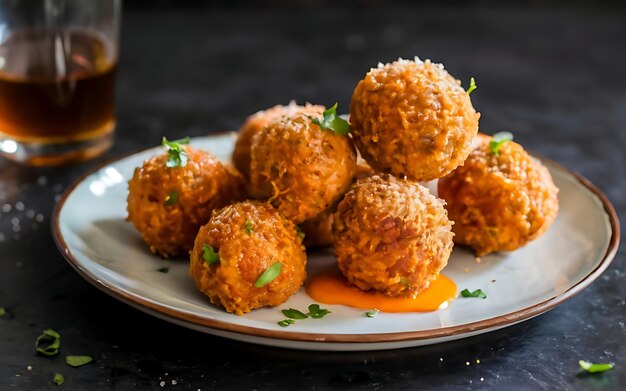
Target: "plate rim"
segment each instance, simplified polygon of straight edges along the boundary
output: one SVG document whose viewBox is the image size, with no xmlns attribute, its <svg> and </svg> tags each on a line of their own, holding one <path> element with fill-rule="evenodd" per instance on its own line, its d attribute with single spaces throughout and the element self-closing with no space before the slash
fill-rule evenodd
<svg viewBox="0 0 626 391">
<path fill-rule="evenodd" d="M 469 323 L 432 329 L 389 333 L 347 334 L 312 333 L 265 329 L 251 326 L 235 324 L 215 319 L 210 319 L 167 307 L 142 296 L 125 292 L 116 286 L 106 283 L 85 269 L 71 251 L 61 232 L 60 221 L 60 214 L 68 198 L 85 179 L 102 168 L 131 156 L 156 148 L 152 146 L 120 155 L 106 160 L 89 169 L 73 181 L 62 194 L 53 211 L 51 225 L 54 241 L 62 256 L 77 273 L 89 283 L 110 296 L 126 304 L 132 303 L 139 308 L 145 308 L 196 326 L 265 338 L 273 339 L 320 343 L 369 343 L 394 342 L 429 339 L 453 336 L 482 330 L 487 331 L 495 327 L 503 327 L 529 319 L 544 313 L 569 300 L 590 285 L 611 265 L 619 247 L 620 237 L 620 226 L 619 219 L 614 207 L 608 197 L 590 181 L 581 175 L 548 158 L 532 155 L 550 164 L 557 169 L 573 177 L 599 199 L 608 217 L 612 233 L 605 253 L 596 267 L 577 283 L 561 294 L 522 309 L 505 314 Z M 217 131 L 201 137 L 217 137 L 236 134 L 236 131 Z"/>
</svg>

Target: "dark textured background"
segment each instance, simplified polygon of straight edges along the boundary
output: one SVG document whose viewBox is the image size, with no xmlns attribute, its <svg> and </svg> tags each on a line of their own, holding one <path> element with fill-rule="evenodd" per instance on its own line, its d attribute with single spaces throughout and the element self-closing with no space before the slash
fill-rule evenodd
<svg viewBox="0 0 626 391">
<path fill-rule="evenodd" d="M 430 2 L 414 7 L 398 3 L 384 8 L 381 2 L 355 2 L 335 10 L 313 2 L 297 7 L 203 7 L 199 1 L 175 9 L 168 0 L 149 7 L 139 0 L 125 11 L 118 90 L 118 141 L 108 157 L 157 144 L 162 136 L 199 136 L 215 130 L 235 129 L 250 112 L 293 99 L 329 104 L 337 100 L 346 111 L 351 92 L 359 78 L 376 62 L 417 55 L 445 63 L 449 71 L 464 82 L 475 75 L 479 88 L 471 97 L 480 112 L 482 131 L 512 130 L 522 144 L 585 175 L 600 187 L 614 203 L 622 219 L 625 215 L 626 85 L 626 10 L 618 5 L 595 7 L 579 4 L 573 8 L 547 6 L 544 2 L 517 3 L 503 7 L 494 2 L 440 6 Z M 0 319 L 0 389 L 34 390 L 50 389 L 53 372 L 65 374 L 65 390 L 126 389 L 161 389 L 159 382 L 165 380 L 167 389 L 405 389 L 428 388 L 457 389 L 625 389 L 626 383 L 626 260 L 621 250 L 611 268 L 584 293 L 546 314 L 522 324 L 474 338 L 429 347 L 370 353 L 328 353 L 289 351 L 239 343 L 202 334 L 162 322 L 114 300 L 87 284 L 66 264 L 54 246 L 49 227 L 50 212 L 62 189 L 94 163 L 63 169 L 28 169 L 0 160 L 0 252 L 0 306 L 8 308 L 8 315 Z M 65 366 L 62 355 L 52 359 L 34 355 L 34 339 L 49 326 L 63 335 L 63 354 L 90 354 L 95 363 L 75 370 Z M 615 370 L 598 376 L 579 375 L 577 359 L 617 362 Z M 20 221 L 19 232 L 14 232 L 13 217 Z"/>
</svg>

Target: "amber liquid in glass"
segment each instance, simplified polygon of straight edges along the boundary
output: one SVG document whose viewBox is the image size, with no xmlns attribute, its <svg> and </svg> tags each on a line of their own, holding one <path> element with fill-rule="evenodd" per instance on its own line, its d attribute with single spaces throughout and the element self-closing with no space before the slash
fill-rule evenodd
<svg viewBox="0 0 626 391">
<path fill-rule="evenodd" d="M 95 34 L 81 30 L 71 31 L 30 30 L 13 34 L 0 45 L 0 133 L 17 141 L 41 143 L 60 143 L 93 139 L 112 132 L 115 124 L 114 109 L 115 60 L 109 53 L 107 43 Z"/>
</svg>

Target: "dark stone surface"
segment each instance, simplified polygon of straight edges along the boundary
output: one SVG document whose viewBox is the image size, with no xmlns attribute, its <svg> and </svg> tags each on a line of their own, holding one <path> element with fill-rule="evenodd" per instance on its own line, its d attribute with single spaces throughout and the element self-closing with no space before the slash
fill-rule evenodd
<svg viewBox="0 0 626 391">
<path fill-rule="evenodd" d="M 625 216 L 626 84 L 626 13 L 624 8 L 543 8 L 535 4 L 498 9 L 486 3 L 479 7 L 452 7 L 378 8 L 362 6 L 350 9 L 293 8 L 289 9 L 133 8 L 125 13 L 118 93 L 118 138 L 110 157 L 158 143 L 161 136 L 199 136 L 214 130 L 235 129 L 250 112 L 293 99 L 324 103 L 338 102 L 345 109 L 357 80 L 376 62 L 417 55 L 445 63 L 452 74 L 465 81 L 475 75 L 479 88 L 471 97 L 482 114 L 481 127 L 487 132 L 510 130 L 531 150 L 551 158 L 585 175 L 600 187 L 615 204 L 622 220 Z M 0 319 L 0 389 L 35 390 L 54 388 L 51 382 L 54 371 L 65 374 L 65 390 L 128 389 L 160 389 L 161 380 L 167 389 L 420 389 L 626 389 L 626 258 L 622 250 L 606 274 L 579 296 L 546 314 L 513 327 L 477 337 L 428 347 L 369 353 L 328 353 L 291 351 L 244 344 L 194 332 L 148 316 L 101 293 L 79 277 L 56 251 L 48 225 L 56 194 L 94 163 L 63 169 L 30 169 L 0 160 L 0 205 L 11 204 L 11 210 L 0 213 L 0 306 L 8 308 L 8 315 Z M 78 369 L 66 367 L 62 355 L 51 359 L 34 355 L 34 339 L 49 326 L 63 335 L 63 354 L 91 354 L 96 362 Z M 578 375 L 577 359 L 617 362 L 617 368 L 600 376 Z M 13 217 L 20 219 L 19 240 L 13 230 Z"/>
</svg>

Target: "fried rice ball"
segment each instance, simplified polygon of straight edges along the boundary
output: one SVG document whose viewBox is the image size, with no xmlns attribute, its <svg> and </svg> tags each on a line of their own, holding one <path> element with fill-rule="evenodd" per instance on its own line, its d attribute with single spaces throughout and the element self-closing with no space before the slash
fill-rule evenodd
<svg viewBox="0 0 626 391">
<path fill-rule="evenodd" d="M 336 203 L 352 183 L 356 167 L 356 152 L 351 138 L 336 133 L 330 130 L 322 130 L 307 114 L 299 113 L 289 117 L 284 117 L 269 124 L 253 137 L 251 153 L 250 192 L 256 198 L 269 201 L 286 217 L 298 224 L 316 216 Z"/>
<path fill-rule="evenodd" d="M 294 224 L 279 214 L 277 210 L 269 204 L 256 201 L 244 201 L 215 211 L 209 222 L 201 228 L 196 238 L 194 247 L 191 253 L 190 273 L 198 289 L 207 296 L 213 304 L 223 306 L 228 312 L 241 315 L 254 309 L 266 306 L 277 306 L 283 303 L 301 287 L 306 277 L 306 252 Z M 255 283 L 266 270 L 277 262 L 282 265 L 282 269 L 276 277 L 264 286 L 258 288 Z M 215 263 L 208 263 L 205 258 L 208 245 L 220 257 Z"/>
<path fill-rule="evenodd" d="M 512 141 L 505 142 L 497 153 L 492 153 L 490 147 L 491 136 L 479 135 L 475 141 L 476 146 L 464 164 L 438 182 L 438 195 L 446 200 L 449 216 L 455 223 L 453 229 L 456 243 L 471 246 L 479 257 L 497 251 L 511 251 L 523 246 L 543 234 L 555 219 L 558 211 L 558 189 L 555 185 L 548 170 L 537 160 L 529 155 L 520 145 Z"/>
<path fill-rule="evenodd" d="M 311 115 L 321 114 L 324 110 L 324 106 L 314 105 L 308 103 L 304 106 L 297 105 L 294 100 L 287 105 L 276 105 L 266 110 L 260 111 L 248 117 L 239 130 L 232 157 L 232 161 L 234 165 L 245 178 L 249 181 L 250 165 L 250 157 L 252 138 L 258 132 L 269 123 L 284 116 L 290 116 L 296 113 L 303 113 Z"/>
<path fill-rule="evenodd" d="M 129 182 L 129 190 L 127 202 L 128 221 L 132 222 L 151 251 L 165 257 L 187 254 L 192 247 L 199 228 L 208 221 L 214 209 L 245 198 L 245 187 L 243 177 L 231 166 L 223 164 L 209 153 L 186 145 L 185 150 L 189 160 L 185 166 L 167 168 L 168 155 L 165 153 L 146 160 L 141 167 L 136 168 Z"/>
<path fill-rule="evenodd" d="M 423 186 L 416 182 L 397 178 L 388 174 L 374 174 L 357 182 L 340 203 L 334 217 L 334 250 L 340 270 L 350 283 L 363 290 L 375 290 L 390 296 L 414 297 L 429 286 L 447 264 L 453 245 L 452 223 L 448 218 L 443 201 L 434 196 Z"/>
<path fill-rule="evenodd" d="M 428 181 L 442 177 L 461 165 L 471 150 L 471 141 L 477 133 L 479 114 L 474 110 L 468 93 L 461 87 L 460 82 L 446 72 L 442 65 L 433 63 L 428 60 L 423 62 L 416 58 L 415 61 L 399 60 L 370 70 L 358 84 L 353 94 L 350 109 L 350 119 L 353 137 L 357 147 L 365 159 L 375 170 L 418 181 Z"/>
</svg>

